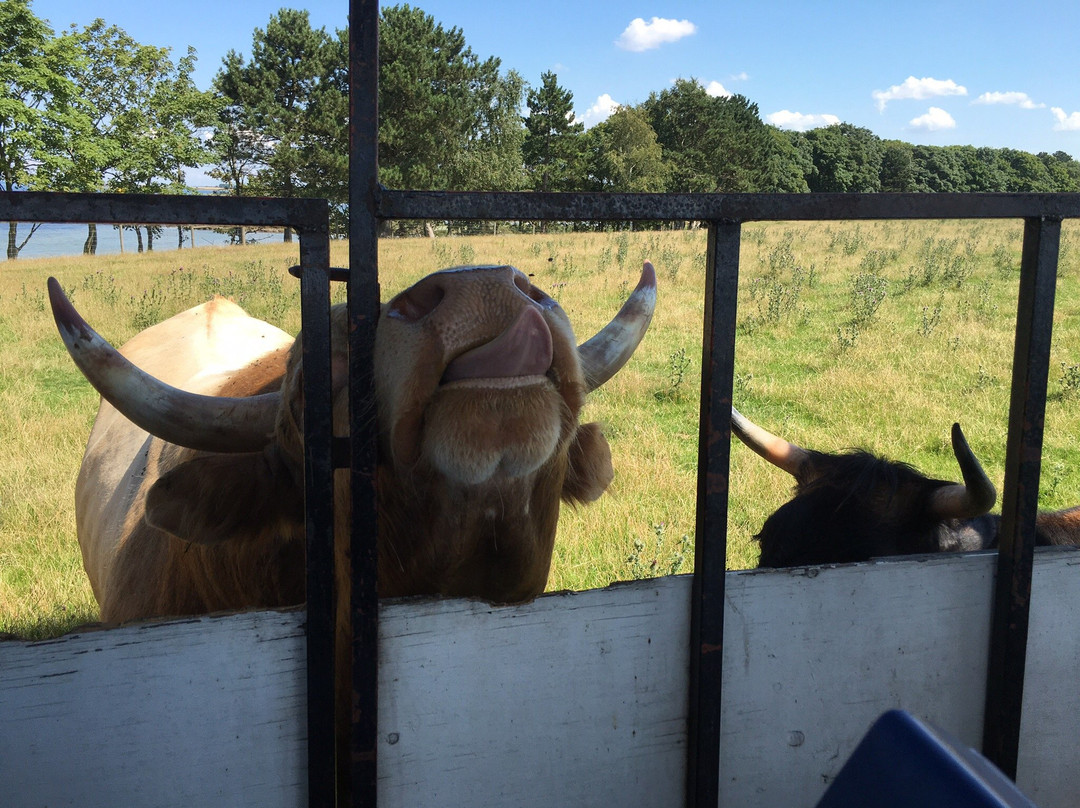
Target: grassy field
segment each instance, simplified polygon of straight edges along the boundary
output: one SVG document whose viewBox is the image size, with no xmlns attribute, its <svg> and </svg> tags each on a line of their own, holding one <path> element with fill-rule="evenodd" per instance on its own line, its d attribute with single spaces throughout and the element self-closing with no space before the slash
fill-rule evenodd
<svg viewBox="0 0 1080 808">
<path fill-rule="evenodd" d="M 929 475 L 952 479 L 959 475 L 949 445 L 949 426 L 958 419 L 992 479 L 1002 482 L 1022 224 L 1010 222 L 769 223 L 744 227 L 737 336 L 736 405 L 756 422 L 805 446 L 832 452 L 857 445 L 911 463 Z M 278 244 L 137 255 L 21 260 L 0 265 L 0 630 L 42 637 L 96 619 L 96 607 L 82 568 L 74 531 L 73 486 L 98 399 L 67 357 L 47 310 L 45 278 L 56 274 L 88 320 L 115 344 L 216 292 L 233 297 L 252 313 L 293 332 L 299 328 L 298 285 L 285 271 L 298 260 L 295 245 Z M 650 259 L 659 271 L 659 304 L 651 331 L 628 368 L 592 396 L 583 417 L 606 424 L 617 475 L 609 494 L 592 506 L 563 512 L 550 589 L 588 589 L 617 580 L 691 570 L 705 235 L 698 229 L 661 232 L 523 235 L 386 240 L 381 247 L 381 282 L 386 298 L 434 269 L 463 263 L 512 262 L 562 303 L 582 340 L 608 321 L 635 283 L 642 259 Z M 1080 288 L 1080 254 L 1076 227 L 1065 224 L 1048 399 L 1041 505 L 1051 509 L 1080 503 Z M 790 492 L 790 480 L 738 445 L 733 448 L 728 561 L 732 568 L 752 567 L 758 553 L 751 536 Z M 347 245 L 336 244 L 334 265 L 347 264 Z"/>
</svg>

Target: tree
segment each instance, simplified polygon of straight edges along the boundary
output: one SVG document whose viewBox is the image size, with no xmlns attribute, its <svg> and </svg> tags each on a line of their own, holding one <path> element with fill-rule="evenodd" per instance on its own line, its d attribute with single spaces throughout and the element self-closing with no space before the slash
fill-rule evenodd
<svg viewBox="0 0 1080 808">
<path fill-rule="evenodd" d="M 1080 191 L 1080 164 L 1064 151 L 1058 151 L 1052 154 L 1044 152 L 1040 153 L 1036 156 L 1043 162 L 1052 178 L 1056 192 L 1075 192 Z"/>
<path fill-rule="evenodd" d="M 556 73 L 548 71 L 541 74 L 541 87 L 529 89 L 527 96 L 528 115 L 525 119 L 526 133 L 523 146 L 526 171 L 531 175 L 533 189 L 541 191 L 569 191 L 580 189 L 584 172 L 582 162 L 584 147 L 582 136 L 584 125 L 574 119 L 572 93 L 558 85 Z"/>
<path fill-rule="evenodd" d="M 910 144 L 895 140 L 883 141 L 882 148 L 882 160 L 880 174 L 880 190 L 884 192 L 901 193 L 915 191 L 913 148 Z"/>
<path fill-rule="evenodd" d="M 419 189 L 514 189 L 521 186 L 521 126 L 518 114 L 524 84 L 516 72 L 500 75 L 500 60 L 493 57 L 482 60 L 467 46 L 463 32 L 458 27 L 447 29 L 421 10 L 405 5 L 383 7 L 380 17 L 379 150 L 380 180 L 387 187 Z"/>
<path fill-rule="evenodd" d="M 1032 192 L 1037 193 L 1055 191 L 1053 178 L 1045 163 L 1036 156 L 1026 152 L 1008 148 L 999 150 L 999 155 L 1004 166 L 1007 178 L 1005 190 L 1009 192 Z"/>
<path fill-rule="evenodd" d="M 184 188 L 183 169 L 204 163 L 207 155 L 195 130 L 211 121 L 212 97 L 196 89 L 190 78 L 195 63 L 192 50 L 174 65 L 166 48 L 142 45 L 118 27 L 97 19 L 80 31 L 73 31 L 70 36 L 81 57 L 75 62 L 70 76 L 81 90 L 71 106 L 78 114 L 69 114 L 62 146 L 43 161 L 40 172 L 54 190 L 97 192 L 108 189 L 130 191 L 178 191 Z M 96 225 L 90 223 L 84 249 L 86 253 L 96 252 Z"/>
<path fill-rule="evenodd" d="M 299 142 L 300 163 L 296 175 L 305 196 L 326 198 L 331 204 L 332 232 L 343 234 L 349 229 L 347 216 L 349 163 L 348 123 L 349 119 L 348 30 L 338 30 L 335 37 L 328 40 L 322 48 L 322 71 L 313 88 L 303 115 L 303 135 Z"/>
<path fill-rule="evenodd" d="M 496 75 L 474 86 L 472 102 L 473 119 L 464 132 L 462 146 L 456 160 L 452 161 L 449 174 L 449 187 L 467 190 L 517 190 L 525 186 L 523 147 L 526 134 L 519 114 L 525 83 L 520 74 L 512 70 L 502 76 Z"/>
<path fill-rule="evenodd" d="M 234 193 L 241 189 L 241 173 L 257 163 L 258 169 L 243 177 L 252 192 L 286 197 L 323 196 L 343 200 L 347 197 L 347 115 L 346 61 L 342 35 L 332 39 L 324 29 L 312 29 L 307 11 L 282 9 L 270 19 L 265 29 L 254 29 L 250 64 L 230 50 L 214 82 L 223 99 L 225 128 L 217 143 L 220 169 L 222 149 L 226 152 L 224 171 L 234 179 Z M 292 230 L 285 228 L 284 241 L 292 240 Z"/>
<path fill-rule="evenodd" d="M 250 182 L 269 155 L 272 143 L 259 132 L 255 118 L 253 101 L 245 96 L 247 86 L 242 79 L 242 59 L 235 51 L 230 51 L 223 60 L 225 66 L 215 75 L 214 88 L 217 99 L 217 119 L 207 146 L 213 156 L 213 165 L 206 170 L 209 176 L 220 181 L 233 196 L 241 197 L 247 195 Z M 239 243 L 246 244 L 246 227 L 240 225 L 237 234 Z"/>
<path fill-rule="evenodd" d="M 673 171 L 669 190 L 687 192 L 744 192 L 770 189 L 772 180 L 780 181 L 780 173 L 770 173 L 769 162 L 777 147 L 774 137 L 760 119 L 756 105 L 739 95 L 725 98 L 710 96 L 696 79 L 677 79 L 672 87 L 650 95 L 643 106 Z"/>
<path fill-rule="evenodd" d="M 922 192 L 945 193 L 956 193 L 968 190 L 968 176 L 964 170 L 964 165 L 960 155 L 950 147 L 926 146 L 913 146 L 912 150 L 913 162 L 913 190 Z"/>
<path fill-rule="evenodd" d="M 67 125 L 74 122 L 71 104 L 76 89 L 69 76 L 77 56 L 70 37 L 55 38 L 49 25 L 32 13 L 29 0 L 0 0 L 0 190 L 40 187 L 44 177 L 37 174 L 39 166 L 59 149 Z M 32 225 L 29 233 L 20 243 L 17 222 L 8 222 L 7 258 L 15 259 L 40 225 Z"/>
<path fill-rule="evenodd" d="M 197 59 L 192 48 L 174 64 L 168 48 L 137 46 L 138 59 L 132 76 L 135 103 L 120 115 L 114 135 L 121 145 L 120 158 L 109 173 L 108 188 L 115 191 L 134 193 L 182 193 L 187 191 L 185 168 L 193 168 L 207 162 L 211 156 L 198 132 L 212 123 L 215 104 L 212 94 L 197 90 L 191 77 Z M 152 249 L 156 228 L 147 227 L 147 248 Z"/>
<path fill-rule="evenodd" d="M 880 139 L 869 130 L 846 123 L 841 123 L 811 130 L 805 134 L 811 146 L 814 169 L 807 180 L 811 192 L 874 192 L 880 190 L 883 147 Z"/>
<path fill-rule="evenodd" d="M 767 152 L 764 182 L 757 190 L 764 192 L 791 193 L 804 193 L 808 191 L 806 176 L 812 168 L 812 160 L 809 145 L 801 132 L 785 132 L 776 127 L 768 126 L 766 128 L 772 139 L 772 148 Z"/>
<path fill-rule="evenodd" d="M 957 156 L 964 179 L 962 187 L 965 192 L 999 192 L 1004 190 L 1006 181 L 996 149 L 987 147 L 953 146 L 948 148 Z"/>
<path fill-rule="evenodd" d="M 590 146 L 590 178 L 596 190 L 619 192 L 662 192 L 667 184 L 669 169 L 663 158 L 663 151 L 644 111 L 639 108 L 621 106 L 605 120 L 588 131 L 587 136 Z"/>
</svg>

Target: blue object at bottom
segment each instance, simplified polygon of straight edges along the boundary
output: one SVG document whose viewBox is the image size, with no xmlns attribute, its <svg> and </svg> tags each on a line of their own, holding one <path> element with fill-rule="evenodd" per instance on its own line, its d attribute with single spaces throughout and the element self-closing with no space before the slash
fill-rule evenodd
<svg viewBox="0 0 1080 808">
<path fill-rule="evenodd" d="M 901 710 L 893 710 L 881 715 L 865 736 L 819 802 L 817 808 L 971 808 L 1036 808 L 1004 774 L 979 753 Z"/>
</svg>

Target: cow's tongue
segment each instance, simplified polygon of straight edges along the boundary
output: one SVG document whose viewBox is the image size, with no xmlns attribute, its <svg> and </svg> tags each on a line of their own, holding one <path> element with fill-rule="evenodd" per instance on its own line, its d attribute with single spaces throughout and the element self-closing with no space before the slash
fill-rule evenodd
<svg viewBox="0 0 1080 808">
<path fill-rule="evenodd" d="M 514 323 L 494 340 L 470 350 L 455 358 L 447 367 L 442 378 L 442 382 L 479 378 L 497 378 L 539 375 L 545 374 L 552 364 L 552 339 L 550 331 L 540 312 L 530 307 L 523 310 Z"/>
</svg>

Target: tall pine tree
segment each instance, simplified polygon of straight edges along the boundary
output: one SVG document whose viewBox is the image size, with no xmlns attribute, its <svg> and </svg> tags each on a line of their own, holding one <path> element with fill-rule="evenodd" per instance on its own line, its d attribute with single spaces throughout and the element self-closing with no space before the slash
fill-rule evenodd
<svg viewBox="0 0 1080 808">
<path fill-rule="evenodd" d="M 445 28 L 420 9 L 404 5 L 384 7 L 380 18 L 379 146 L 380 181 L 389 187 L 419 189 L 515 189 L 521 185 L 521 124 L 517 116 L 524 84 L 515 72 L 500 74 L 500 60 L 493 57 L 482 60 L 467 46 L 460 28 Z"/>
<path fill-rule="evenodd" d="M 312 29 L 307 11 L 282 9 L 270 19 L 265 29 L 255 29 L 250 63 L 234 52 L 228 54 L 214 84 L 224 97 L 232 133 L 230 146 L 242 148 L 240 153 L 227 154 L 223 170 L 235 171 L 236 165 L 227 161 L 250 157 L 261 166 L 247 179 L 252 192 L 287 197 L 323 196 L 343 201 L 347 194 L 347 175 L 344 160 L 334 160 L 326 153 L 347 155 L 347 130 L 344 71 L 344 53 L 341 34 L 335 40 L 322 29 Z M 285 228 L 285 242 L 292 239 L 291 229 Z"/>
<path fill-rule="evenodd" d="M 526 133 L 523 146 L 523 153 L 526 170 L 530 176 L 534 191 L 570 191 L 580 189 L 584 183 L 585 141 L 583 137 L 584 125 L 573 118 L 572 93 L 558 85 L 556 73 L 548 71 L 541 74 L 541 87 L 528 90 L 527 99 L 529 114 L 525 119 Z"/>
</svg>

